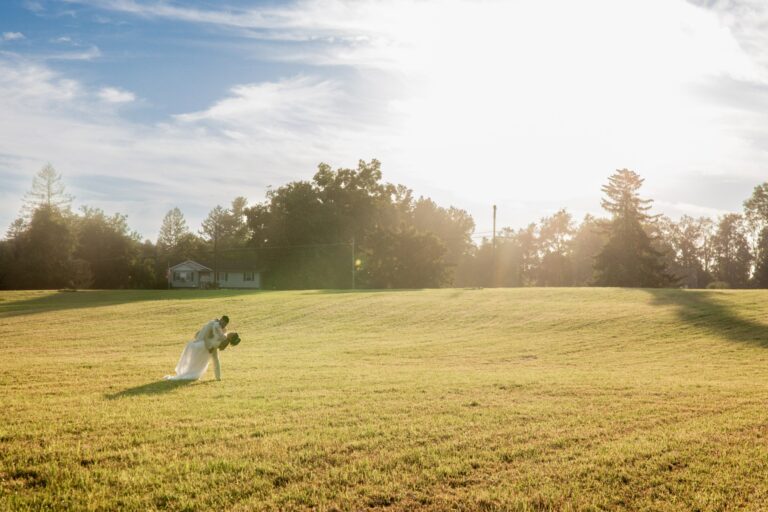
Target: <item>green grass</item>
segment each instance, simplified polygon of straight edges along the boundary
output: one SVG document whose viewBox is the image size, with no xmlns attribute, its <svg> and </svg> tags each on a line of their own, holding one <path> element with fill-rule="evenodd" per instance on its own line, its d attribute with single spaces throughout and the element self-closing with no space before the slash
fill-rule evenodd
<svg viewBox="0 0 768 512">
<path fill-rule="evenodd" d="M 415 510 L 764 510 L 768 505 L 768 292 L 592 289 L 488 289 L 340 293 L 308 292 L 0 292 L 0 510 L 81 509 L 120 510 Z M 214 382 L 211 368 L 203 380 L 189 384 L 161 382 L 162 376 L 172 371 L 184 345 L 205 320 L 227 313 L 245 341 L 222 354 L 223 381 Z"/>
</svg>

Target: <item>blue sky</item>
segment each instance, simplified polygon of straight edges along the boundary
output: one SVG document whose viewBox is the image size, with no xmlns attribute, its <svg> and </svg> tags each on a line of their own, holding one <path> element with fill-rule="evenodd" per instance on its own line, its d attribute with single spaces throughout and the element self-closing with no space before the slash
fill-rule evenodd
<svg viewBox="0 0 768 512">
<path fill-rule="evenodd" d="M 656 199 L 657 212 L 714 216 L 739 209 L 754 186 L 768 179 L 768 39 L 761 28 L 768 20 L 768 8 L 758 0 L 702 2 L 676 0 L 508 1 L 305 0 L 296 2 L 131 0 L 6 0 L 0 3 L 0 224 L 7 226 L 16 216 L 34 173 L 48 161 L 61 172 L 77 203 L 128 214 L 130 226 L 154 240 L 164 213 L 178 205 L 194 230 L 210 209 L 243 194 L 253 203 L 262 200 L 267 189 L 295 179 L 309 179 L 320 161 L 339 167 L 355 166 L 358 159 L 381 159 L 386 180 L 401 183 L 444 204 L 469 210 L 481 231 L 490 229 L 490 204 L 499 204 L 500 225 L 521 226 L 566 206 L 576 217 L 599 212 L 600 187 L 615 168 L 631 167 L 646 178 L 646 194 Z"/>
</svg>

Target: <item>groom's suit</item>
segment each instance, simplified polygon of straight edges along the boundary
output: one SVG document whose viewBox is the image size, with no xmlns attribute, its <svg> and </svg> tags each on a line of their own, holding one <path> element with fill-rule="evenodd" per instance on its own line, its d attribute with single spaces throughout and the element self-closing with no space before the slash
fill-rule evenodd
<svg viewBox="0 0 768 512">
<path fill-rule="evenodd" d="M 203 340 L 206 348 L 209 352 L 213 348 L 218 348 L 222 341 L 226 340 L 226 336 L 218 320 L 214 319 L 206 323 L 196 334 L 196 340 Z M 220 364 L 218 356 L 218 350 L 212 350 L 211 355 L 214 362 L 214 368 L 216 379 L 220 380 L 221 377 Z"/>
<path fill-rule="evenodd" d="M 197 340 L 203 340 L 207 349 L 210 350 L 211 348 L 218 347 L 220 343 L 227 339 L 221 326 L 218 321 L 214 319 L 208 322 L 197 332 L 196 337 Z"/>
</svg>

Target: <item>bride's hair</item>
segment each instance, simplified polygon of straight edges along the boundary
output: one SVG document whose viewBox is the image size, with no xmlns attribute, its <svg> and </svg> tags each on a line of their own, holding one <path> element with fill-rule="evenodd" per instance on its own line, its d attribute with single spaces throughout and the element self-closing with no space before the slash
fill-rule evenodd
<svg viewBox="0 0 768 512">
<path fill-rule="evenodd" d="M 226 315 L 222 315 L 219 320 L 220 322 L 223 321 L 227 323 L 229 323 L 229 317 Z"/>
</svg>

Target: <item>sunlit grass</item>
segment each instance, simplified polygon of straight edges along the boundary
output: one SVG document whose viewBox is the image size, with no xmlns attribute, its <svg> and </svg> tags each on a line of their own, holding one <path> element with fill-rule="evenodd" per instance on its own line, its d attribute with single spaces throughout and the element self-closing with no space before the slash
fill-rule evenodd
<svg viewBox="0 0 768 512">
<path fill-rule="evenodd" d="M 367 292 L 0 292 L 0 401 L 0 509 L 353 510 L 368 508 L 453 510 L 691 510 L 764 509 L 768 498 L 768 295 L 763 291 L 713 292 L 591 289 L 518 289 Z M 223 381 L 213 382 L 212 369 L 201 382 L 186 384 L 160 382 L 172 370 L 185 343 L 206 320 L 227 313 L 245 341 L 222 354 Z"/>
</svg>

